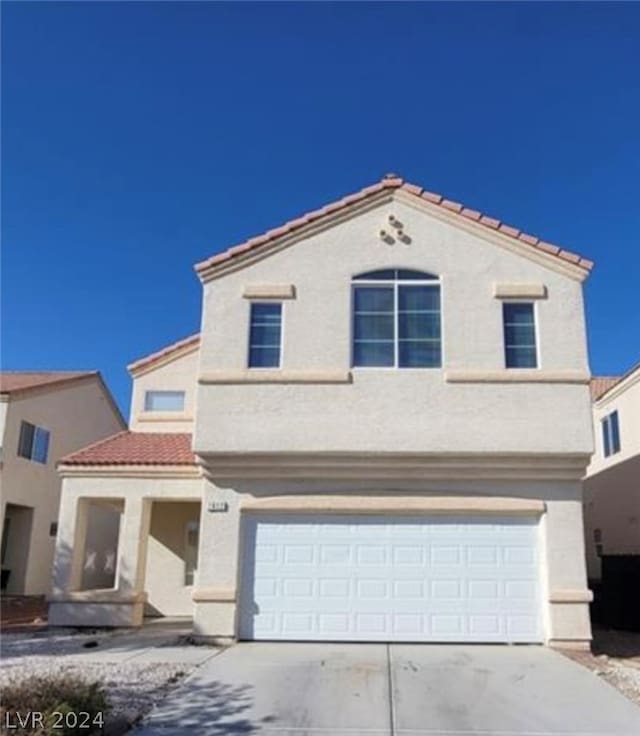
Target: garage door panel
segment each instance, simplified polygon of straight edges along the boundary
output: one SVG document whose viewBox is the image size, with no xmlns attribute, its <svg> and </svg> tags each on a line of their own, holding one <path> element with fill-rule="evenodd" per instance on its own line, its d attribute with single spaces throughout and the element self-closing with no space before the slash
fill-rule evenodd
<svg viewBox="0 0 640 736">
<path fill-rule="evenodd" d="M 366 517 L 344 516 L 256 517 L 245 518 L 246 546 L 244 551 L 240 609 L 240 634 L 241 638 L 398 641 L 542 641 L 537 525 L 533 519 L 470 517 L 461 523 L 460 518 L 434 517 L 416 522 L 415 517 L 399 517 L 383 522 Z"/>
</svg>

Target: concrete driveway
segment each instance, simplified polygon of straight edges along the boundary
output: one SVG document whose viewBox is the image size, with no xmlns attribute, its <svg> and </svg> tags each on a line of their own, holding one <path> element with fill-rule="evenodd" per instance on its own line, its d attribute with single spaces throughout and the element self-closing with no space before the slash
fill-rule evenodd
<svg viewBox="0 0 640 736">
<path fill-rule="evenodd" d="M 224 651 L 205 663 L 153 713 L 137 736 L 169 736 L 192 733 L 204 736 L 243 734 L 298 736 L 538 736 L 553 734 L 557 736 L 638 736 L 640 732 L 640 709 L 592 673 L 555 652 L 541 647 L 501 646 L 267 643 L 242 643 Z"/>
</svg>

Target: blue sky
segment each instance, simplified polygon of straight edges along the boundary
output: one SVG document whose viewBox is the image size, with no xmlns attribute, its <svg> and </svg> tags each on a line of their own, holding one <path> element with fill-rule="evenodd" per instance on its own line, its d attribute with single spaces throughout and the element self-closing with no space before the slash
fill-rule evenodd
<svg viewBox="0 0 640 736">
<path fill-rule="evenodd" d="M 592 371 L 619 374 L 640 359 L 640 204 L 637 193 L 640 176 L 640 5 L 635 3 L 268 4 L 264 3 L 9 3 L 3 3 L 2 46 L 2 364 L 5 369 L 101 369 L 126 415 L 130 396 L 126 363 L 199 329 L 200 286 L 191 266 L 208 255 L 374 181 L 389 170 L 597 261 L 586 289 Z"/>
</svg>

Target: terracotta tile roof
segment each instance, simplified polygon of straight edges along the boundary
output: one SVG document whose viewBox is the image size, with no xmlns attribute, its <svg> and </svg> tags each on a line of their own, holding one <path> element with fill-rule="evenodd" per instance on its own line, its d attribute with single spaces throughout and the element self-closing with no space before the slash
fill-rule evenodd
<svg viewBox="0 0 640 736">
<path fill-rule="evenodd" d="M 554 256 L 563 261 L 574 264 L 589 272 L 594 265 L 592 261 L 558 246 L 544 241 L 476 210 L 470 209 L 463 204 L 445 199 L 442 195 L 425 190 L 421 187 L 410 183 L 395 175 L 389 174 L 380 181 L 321 208 L 307 213 L 297 218 L 217 254 L 195 265 L 196 272 L 201 273 L 208 269 L 249 251 L 272 242 L 278 238 L 292 233 L 306 225 L 327 215 L 364 200 L 385 190 L 402 190 L 484 226 L 489 229 L 510 237 L 532 248 Z"/>
<path fill-rule="evenodd" d="M 94 376 L 98 375 L 98 371 L 45 371 L 41 372 L 21 371 L 4 371 L 0 373 L 0 393 L 10 393 L 27 390 L 74 380 L 85 377 Z"/>
<path fill-rule="evenodd" d="M 182 339 L 167 346 L 156 352 L 138 359 L 127 366 L 129 372 L 135 372 L 175 353 L 185 348 L 198 345 L 200 340 L 200 334 L 197 333 L 186 338 Z"/>
<path fill-rule="evenodd" d="M 70 465 L 195 465 L 195 457 L 191 449 L 192 437 L 191 433 L 157 433 L 124 431 L 97 442 L 62 458 L 59 464 Z"/>
<path fill-rule="evenodd" d="M 619 381 L 621 377 L 619 376 L 593 376 L 590 382 L 591 396 L 593 401 L 597 400 L 603 395 Z"/>
</svg>

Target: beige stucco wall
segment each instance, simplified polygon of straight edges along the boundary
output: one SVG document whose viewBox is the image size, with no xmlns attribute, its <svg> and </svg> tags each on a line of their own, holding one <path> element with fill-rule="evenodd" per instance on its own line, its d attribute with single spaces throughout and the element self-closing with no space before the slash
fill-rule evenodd
<svg viewBox="0 0 640 736">
<path fill-rule="evenodd" d="M 167 616 L 176 615 L 191 616 L 193 608 L 191 596 L 193 586 L 184 583 L 185 567 L 184 554 L 187 522 L 200 521 L 200 502 L 155 502 L 152 507 L 150 533 L 147 560 L 145 586 L 148 596 L 149 613 Z"/>
<path fill-rule="evenodd" d="M 198 351 L 195 349 L 155 368 L 133 378 L 130 418 L 131 431 L 158 432 L 192 432 L 195 409 L 196 381 L 198 362 Z M 185 403 L 184 412 L 144 412 L 145 392 L 149 390 L 172 390 L 185 391 Z"/>
<path fill-rule="evenodd" d="M 197 600 L 195 608 L 195 631 L 204 635 L 235 637 L 237 591 L 241 583 L 239 576 L 242 546 L 241 506 L 249 501 L 275 496 L 298 497 L 304 504 L 304 497 L 310 494 L 337 494 L 361 497 L 375 507 L 377 498 L 391 498 L 411 494 L 417 497 L 434 496 L 452 496 L 466 498 L 470 509 L 478 508 L 474 501 L 485 496 L 540 500 L 544 502 L 545 509 L 540 518 L 541 547 L 543 558 L 541 566 L 543 590 L 547 603 L 544 611 L 546 638 L 552 642 L 587 642 L 591 637 L 587 602 L 581 502 L 581 486 L 579 481 L 381 481 L 231 481 L 223 485 L 207 484 L 204 500 L 204 509 L 213 501 L 226 501 L 229 506 L 227 513 L 203 512 L 202 520 L 199 570 L 196 597 L 201 590 L 203 600 Z"/>
<path fill-rule="evenodd" d="M 195 447 L 197 451 L 366 451 L 530 452 L 591 453 L 592 443 L 589 390 L 585 384 L 532 383 L 518 384 L 451 383 L 446 381 L 448 370 L 496 371 L 504 368 L 501 300 L 494 297 L 495 284 L 544 284 L 548 297 L 536 300 L 540 369 L 538 378 L 556 372 L 588 373 L 582 291 L 579 281 L 530 260 L 400 201 L 381 205 L 263 259 L 205 284 L 200 369 L 204 375 L 222 371 L 236 375 L 246 368 L 250 300 L 242 297 L 246 286 L 293 283 L 296 297 L 284 301 L 282 370 L 347 373 L 351 362 L 351 278 L 362 271 L 391 267 L 418 269 L 439 275 L 442 283 L 443 369 L 352 369 L 352 383 L 209 384 L 198 387 Z M 386 244 L 377 235 L 391 213 L 403 222 L 411 243 Z"/>
<path fill-rule="evenodd" d="M 133 469 L 131 477 L 106 476 L 64 477 L 60 513 L 60 526 L 56 543 L 49 619 L 50 625 L 107 626 L 141 625 L 147 600 L 155 600 L 156 604 L 165 605 L 174 596 L 176 608 L 166 608 L 166 612 L 176 615 L 183 613 L 187 591 L 176 585 L 178 563 L 160 550 L 152 536 L 152 527 L 162 538 L 173 509 L 188 508 L 191 515 L 193 506 L 202 500 L 203 480 L 198 477 L 188 477 L 179 469 L 175 477 L 160 477 L 152 473 L 136 475 Z M 110 590 L 82 591 L 81 565 L 84 558 L 83 509 L 96 499 L 106 502 L 123 502 L 118 545 L 118 555 L 115 586 Z M 154 502 L 162 502 L 168 510 L 161 510 L 153 527 Z M 184 511 L 176 515 L 176 526 L 184 532 L 180 519 Z M 160 573 L 163 563 L 168 564 L 164 578 Z M 147 572 L 151 588 L 147 589 Z"/>
<path fill-rule="evenodd" d="M 584 487 L 584 511 L 588 572 L 591 579 L 599 580 L 601 576 L 601 566 L 596 547 L 594 532 L 600 530 L 603 554 L 640 554 L 640 367 L 606 394 L 593 408 L 595 451 L 587 471 Z M 614 411 L 618 411 L 620 434 L 620 452 L 604 457 L 601 420 Z"/>
<path fill-rule="evenodd" d="M 8 405 L 3 452 L 2 479 L 2 523 L 7 504 L 17 504 L 34 508 L 27 567 L 23 591 L 13 591 L 10 579 L 8 592 L 23 592 L 29 594 L 43 594 L 49 591 L 55 538 L 50 535 L 50 525 L 58 519 L 61 481 L 56 471 L 56 463 L 64 455 L 124 429 L 121 420 L 106 397 L 96 376 L 56 388 L 34 390 L 18 395 L 12 395 Z M 22 419 L 50 431 L 50 442 L 47 464 L 41 464 L 17 456 L 20 427 Z"/>
</svg>

